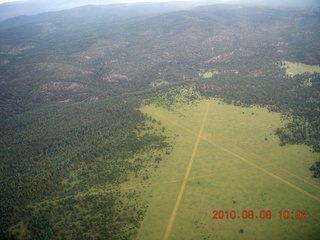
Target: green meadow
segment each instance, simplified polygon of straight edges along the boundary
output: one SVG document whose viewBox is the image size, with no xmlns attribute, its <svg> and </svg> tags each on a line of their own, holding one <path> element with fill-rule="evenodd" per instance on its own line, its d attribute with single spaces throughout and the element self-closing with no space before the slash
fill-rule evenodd
<svg viewBox="0 0 320 240">
<path fill-rule="evenodd" d="M 216 69 L 212 69 L 208 71 L 206 71 L 202 69 L 200 69 L 200 71 L 199 76 L 203 78 L 211 78 L 215 75 L 220 74 L 220 72 Z"/>
<path fill-rule="evenodd" d="M 320 73 L 320 66 L 307 65 L 302 63 L 296 63 L 285 61 L 283 61 L 283 63 L 284 65 L 281 67 L 286 69 L 286 73 L 291 76 L 298 75 L 296 74 L 301 74 L 309 72 L 309 73 L 313 73 L 315 72 Z"/>
<path fill-rule="evenodd" d="M 280 120 L 280 114 L 271 112 L 263 108 L 255 107 L 246 108 L 227 105 L 217 100 L 202 100 L 199 104 L 174 111 L 170 111 L 150 105 L 143 107 L 141 110 L 162 123 L 174 144 L 173 151 L 163 159 L 153 177 L 149 179 L 145 184 L 143 196 L 148 203 L 148 208 L 138 234 L 138 239 L 319 239 L 320 231 L 319 227 L 320 219 L 320 181 L 311 177 L 311 173 L 307 168 L 319 158 L 319 154 L 312 153 L 311 148 L 301 145 L 292 145 L 280 147 L 278 138 L 274 135 L 274 131 L 285 123 Z M 296 219 L 295 215 L 298 210 L 307 210 L 306 219 Z M 225 212 L 225 216 L 220 219 L 212 219 L 214 210 Z M 272 214 L 268 219 L 260 219 L 260 212 L 267 211 Z M 277 212 L 288 210 L 291 216 L 286 219 Z M 131 182 L 131 187 L 139 187 L 139 182 Z M 226 217 L 233 209 L 233 219 Z"/>
</svg>

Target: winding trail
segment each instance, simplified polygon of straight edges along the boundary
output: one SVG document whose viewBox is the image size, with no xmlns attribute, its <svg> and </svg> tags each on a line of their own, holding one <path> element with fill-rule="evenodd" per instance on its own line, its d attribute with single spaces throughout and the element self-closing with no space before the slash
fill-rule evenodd
<svg viewBox="0 0 320 240">
<path fill-rule="evenodd" d="M 208 114 L 210 106 L 210 104 L 209 103 L 204 117 L 202 123 L 197 139 L 187 168 L 177 199 L 170 217 L 166 230 L 165 234 L 163 239 L 166 240 L 169 238 L 172 227 L 174 223 L 177 212 L 180 205 L 181 200 L 184 193 L 185 188 L 187 181 L 189 177 L 192 166 L 199 144 L 204 128 L 205 124 Z"/>
</svg>

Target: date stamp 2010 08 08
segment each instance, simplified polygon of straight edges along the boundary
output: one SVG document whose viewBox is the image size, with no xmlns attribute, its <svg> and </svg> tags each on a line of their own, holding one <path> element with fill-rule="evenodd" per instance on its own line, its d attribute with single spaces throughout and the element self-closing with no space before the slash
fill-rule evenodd
<svg viewBox="0 0 320 240">
<path fill-rule="evenodd" d="M 264 219 L 272 219 L 274 215 L 272 211 L 270 210 L 260 210 L 258 214 L 257 214 L 252 210 L 243 210 L 240 215 L 234 210 L 227 211 L 221 210 L 215 210 L 211 213 L 213 213 L 212 219 Z M 307 211 L 305 210 L 297 210 L 293 211 L 285 210 L 279 210 L 277 216 L 281 219 L 300 219 L 305 220 L 307 217 Z"/>
</svg>

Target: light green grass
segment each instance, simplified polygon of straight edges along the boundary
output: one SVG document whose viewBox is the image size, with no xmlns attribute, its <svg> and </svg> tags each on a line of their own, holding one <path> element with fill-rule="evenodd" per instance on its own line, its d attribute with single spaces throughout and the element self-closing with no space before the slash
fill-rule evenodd
<svg viewBox="0 0 320 240">
<path fill-rule="evenodd" d="M 244 108 L 221 104 L 214 100 L 202 102 L 197 106 L 182 110 L 184 117 L 180 117 L 174 112 L 150 106 L 143 107 L 142 111 L 161 121 L 171 136 L 175 138 L 176 143 L 170 156 L 161 163 L 155 178 L 150 180 L 150 190 L 153 194 L 144 220 L 138 234 L 138 239 L 163 239 L 164 234 L 187 168 L 208 103 L 210 104 L 210 109 L 185 190 L 173 226 L 169 239 L 317 239 L 320 233 L 319 227 L 320 184 L 319 180 L 311 178 L 311 174 L 308 168 L 320 155 L 310 152 L 310 148 L 302 145 L 280 147 L 278 139 L 273 133 L 276 128 L 283 125 L 280 120 L 280 114 L 269 112 L 265 109 L 255 107 L 249 108 Z M 239 215 L 242 210 L 254 210 L 257 216 L 261 210 L 272 210 L 273 218 L 269 220 L 254 219 L 250 220 L 236 219 L 212 219 L 212 210 L 236 210 Z M 308 220 L 279 219 L 278 210 L 294 210 L 308 210 Z M 240 234 L 240 228 L 245 231 Z"/>
<path fill-rule="evenodd" d="M 149 197 L 149 206 L 143 222 L 142 223 L 138 235 L 137 239 L 161 239 L 164 234 L 166 225 L 169 220 L 170 215 L 176 199 L 180 188 L 181 182 L 177 182 L 169 184 L 161 184 L 156 186 L 148 191 L 152 191 L 152 198 Z"/>
<path fill-rule="evenodd" d="M 309 73 L 313 73 L 315 72 L 320 73 L 320 66 L 308 65 L 301 63 L 296 63 L 285 61 L 283 61 L 284 65 L 284 66 L 281 67 L 286 69 L 286 73 L 291 76 L 298 75 L 296 74 L 301 74 L 309 72 Z"/>
<path fill-rule="evenodd" d="M 220 73 L 219 72 L 214 70 L 206 72 L 205 72 L 201 74 L 200 75 L 204 78 L 211 78 L 215 75 Z"/>
<path fill-rule="evenodd" d="M 207 71 L 205 72 L 202 68 L 199 74 L 199 76 L 201 76 L 203 78 L 211 78 L 215 75 L 219 74 L 221 73 L 217 70 L 215 69 L 209 70 L 211 71 Z"/>
<path fill-rule="evenodd" d="M 206 72 L 204 73 L 203 74 L 203 78 L 210 78 L 214 75 L 213 74 L 212 72 Z"/>
</svg>

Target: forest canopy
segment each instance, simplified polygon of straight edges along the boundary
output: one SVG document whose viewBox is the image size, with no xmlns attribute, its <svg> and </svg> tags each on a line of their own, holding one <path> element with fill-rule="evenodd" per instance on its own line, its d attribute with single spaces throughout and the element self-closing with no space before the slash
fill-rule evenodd
<svg viewBox="0 0 320 240">
<path fill-rule="evenodd" d="M 299 63 L 317 68 L 320 64 L 319 10 L 278 9 L 265 7 L 241 7 L 230 5 L 198 6 L 191 10 L 147 15 L 133 14 L 132 18 L 119 14 L 114 22 L 107 15 L 99 14 L 99 8 L 90 8 L 95 14 L 80 22 L 76 10 L 65 11 L 32 16 L 24 23 L 14 18 L 0 24 L 0 177 L 1 181 L 0 206 L 0 239 L 134 239 L 149 204 L 140 197 L 144 193 L 134 190 L 122 192 L 120 185 L 136 178 L 145 185 L 174 147 L 174 139 L 170 139 L 161 123 L 141 112 L 139 107 L 150 104 L 172 111 L 198 102 L 206 98 L 218 98 L 226 103 L 241 106 L 257 105 L 282 114 L 285 125 L 275 131 L 282 146 L 288 144 L 303 144 L 311 147 L 314 152 L 320 152 L 320 73 L 304 71 L 297 74 L 288 74 L 285 67 L 288 62 Z M 319 178 L 319 161 L 309 167 L 314 177 Z"/>
</svg>

